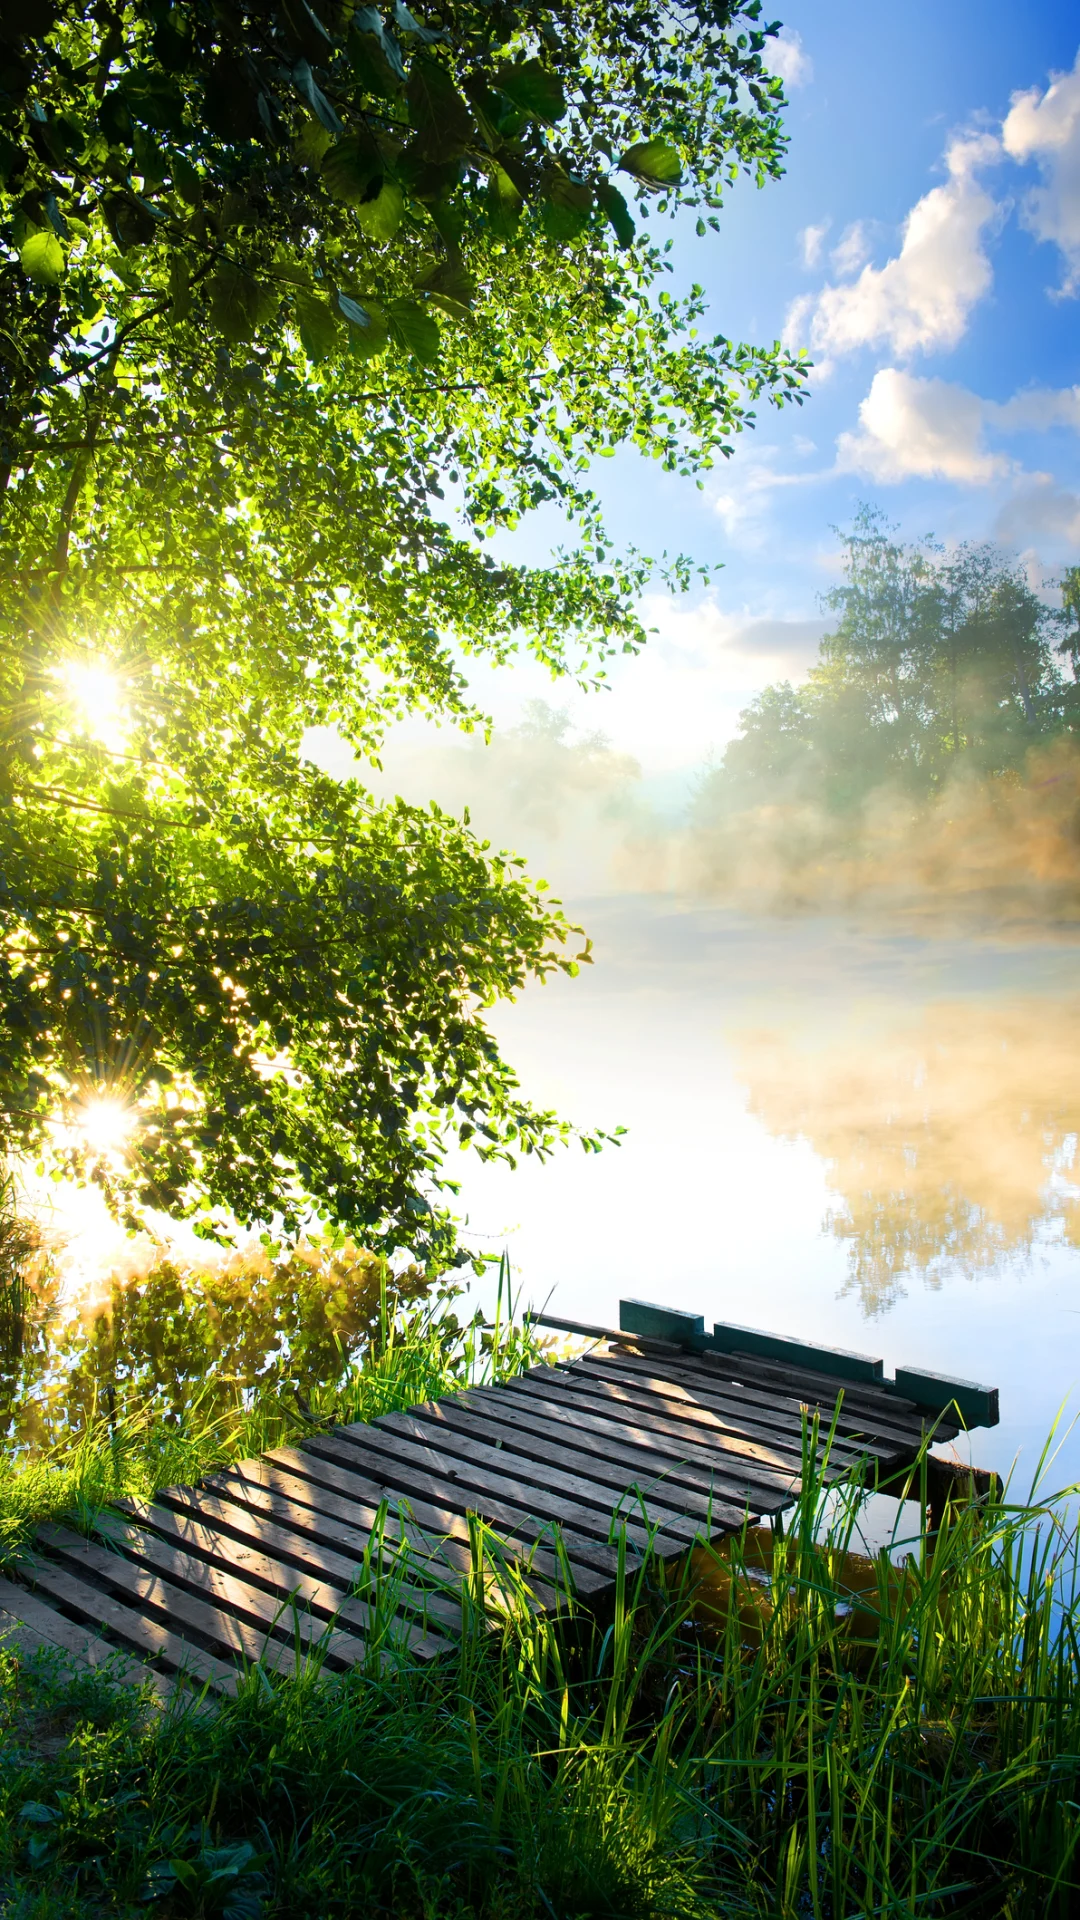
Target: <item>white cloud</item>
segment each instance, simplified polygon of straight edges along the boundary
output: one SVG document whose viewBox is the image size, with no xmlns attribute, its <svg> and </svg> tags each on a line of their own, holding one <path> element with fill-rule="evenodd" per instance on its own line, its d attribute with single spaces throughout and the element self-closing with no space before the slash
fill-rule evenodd
<svg viewBox="0 0 1080 1920">
<path fill-rule="evenodd" d="M 896 368 L 879 370 L 860 409 L 860 431 L 842 434 L 838 442 L 838 467 L 864 472 L 880 482 L 892 483 L 915 477 L 937 477 L 967 484 L 983 484 L 1010 470 L 1005 457 L 988 452 L 984 444 L 985 404 L 975 393 L 939 379 L 921 379 Z"/>
<path fill-rule="evenodd" d="M 987 430 L 1008 434 L 1045 431 L 1061 426 L 1080 431 L 1080 388 L 1023 390 L 1005 402 L 989 401 L 959 385 L 889 367 L 878 371 L 860 408 L 858 431 L 840 434 L 837 444 L 837 469 L 861 471 L 886 484 L 913 478 L 942 478 L 962 484 L 983 484 L 1018 471 L 1012 461 L 986 446 Z M 1072 495 L 1055 495 L 1056 506 L 1046 491 L 1046 475 L 1022 475 L 1025 491 L 1017 495 L 1017 531 L 1007 534 L 1012 544 L 1020 538 L 1020 524 L 1051 517 L 1058 532 L 1070 521 Z"/>
<path fill-rule="evenodd" d="M 803 265 L 809 270 L 817 266 L 821 258 L 824 240 L 832 223 L 827 220 L 818 225 L 811 224 L 802 229 L 798 237 Z"/>
<path fill-rule="evenodd" d="M 767 42 L 762 57 L 764 63 L 771 72 L 779 76 L 787 88 L 795 88 L 809 84 L 813 77 L 813 61 L 806 52 L 799 34 L 794 29 L 782 28 L 780 34 Z"/>
<path fill-rule="evenodd" d="M 849 277 L 858 272 L 869 260 L 871 250 L 869 234 L 869 223 L 860 220 L 852 223 L 846 228 L 838 244 L 831 252 L 830 259 L 837 273 Z"/>
<path fill-rule="evenodd" d="M 1066 271 L 1062 291 L 1068 293 L 1080 292 L 1080 52 L 1071 73 L 1055 75 L 1044 94 L 1037 87 L 1015 95 L 1001 132 L 1005 150 L 1018 161 L 1038 161 L 1044 184 L 1031 192 L 1024 201 L 1025 222 L 1040 239 L 1057 243 L 1064 257 Z"/>
<path fill-rule="evenodd" d="M 1030 389 L 1019 393 L 1004 403 L 984 402 L 987 419 L 1002 429 L 1010 431 L 1046 431 L 1055 426 L 1067 426 L 1080 431 L 1080 386 L 1062 389 Z"/>
<path fill-rule="evenodd" d="M 988 133 L 954 138 L 944 155 L 948 179 L 927 193 L 906 216 L 900 252 L 880 269 L 868 264 L 854 281 L 827 286 L 817 296 L 804 296 L 789 312 L 786 336 L 793 344 L 807 343 L 815 353 L 840 354 L 865 346 L 884 345 L 900 355 L 954 346 L 963 335 L 971 309 L 990 287 L 992 274 L 984 243 L 986 232 L 998 223 L 1002 210 L 978 179 L 980 169 L 1001 157 L 1000 143 Z"/>
</svg>

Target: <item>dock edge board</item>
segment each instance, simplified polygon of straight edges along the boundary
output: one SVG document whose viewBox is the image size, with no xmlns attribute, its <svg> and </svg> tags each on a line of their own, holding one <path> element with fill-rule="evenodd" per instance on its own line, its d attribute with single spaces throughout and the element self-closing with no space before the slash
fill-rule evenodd
<svg viewBox="0 0 1080 1920">
<path fill-rule="evenodd" d="M 785 1337 L 732 1323 L 715 1322 L 711 1334 L 705 1332 L 704 1316 L 634 1298 L 620 1299 L 619 1329 L 622 1333 L 671 1342 L 693 1352 L 746 1353 L 764 1361 L 805 1368 L 843 1380 L 874 1386 L 912 1401 L 928 1413 L 941 1414 L 954 1407 L 966 1428 L 999 1424 L 999 1389 L 913 1367 L 897 1368 L 895 1379 L 885 1376 L 882 1359 Z"/>
</svg>

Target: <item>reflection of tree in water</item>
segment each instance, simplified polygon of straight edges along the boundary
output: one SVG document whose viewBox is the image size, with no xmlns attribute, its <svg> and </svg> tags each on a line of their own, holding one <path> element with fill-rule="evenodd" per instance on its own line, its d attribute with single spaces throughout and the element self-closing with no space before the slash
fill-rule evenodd
<svg viewBox="0 0 1080 1920">
<path fill-rule="evenodd" d="M 384 1305 L 388 1312 L 431 1291 L 429 1279 L 416 1268 L 385 1279 L 382 1263 L 347 1243 L 336 1250 L 325 1243 L 309 1243 L 278 1260 L 247 1254 L 220 1267 L 190 1268 L 163 1260 L 140 1276 L 110 1279 L 96 1297 L 62 1307 L 55 1299 L 29 1298 L 12 1353 L 0 1356 L 0 1410 L 10 1438 L 50 1446 L 81 1432 L 98 1416 L 122 1416 L 153 1404 L 156 1417 L 180 1425 L 195 1412 L 204 1425 L 236 1408 L 254 1387 L 307 1396 L 338 1381 L 352 1360 L 377 1337 Z"/>
<path fill-rule="evenodd" d="M 776 1136 L 805 1138 L 827 1164 L 829 1181 L 840 1199 L 824 1223 L 850 1247 L 850 1290 L 858 1290 L 868 1314 L 886 1310 L 903 1292 L 903 1280 L 912 1273 L 937 1286 L 947 1269 L 984 1270 L 1003 1255 L 1027 1253 L 1041 1224 L 1059 1216 L 1064 1238 L 1080 1246 L 1080 1208 L 1051 1176 L 1068 1172 L 1080 1123 L 1080 1003 L 1018 997 L 1007 1002 L 948 1002 L 874 1032 L 827 1037 L 758 1032 L 739 1039 L 739 1075 L 750 1091 L 750 1109 Z"/>
</svg>

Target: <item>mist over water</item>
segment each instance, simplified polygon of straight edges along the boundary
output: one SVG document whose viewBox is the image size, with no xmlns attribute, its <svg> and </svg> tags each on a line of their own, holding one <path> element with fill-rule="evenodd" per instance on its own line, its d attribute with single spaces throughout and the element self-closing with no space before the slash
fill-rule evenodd
<svg viewBox="0 0 1080 1920">
<path fill-rule="evenodd" d="M 1080 944 L 1068 928 L 934 930 L 834 915 L 751 915 L 669 896 L 633 894 L 572 902 L 596 942 L 596 965 L 579 979 L 528 991 L 494 1023 L 529 1092 L 582 1122 L 628 1126 L 625 1143 L 594 1160 L 572 1149 L 543 1168 L 480 1169 L 461 1156 L 462 1204 L 479 1245 L 509 1246 L 525 1295 L 566 1315 L 615 1324 L 620 1296 L 634 1295 L 839 1346 L 1001 1387 L 1002 1426 L 971 1437 L 975 1462 L 1007 1470 L 1017 1452 L 1024 1489 L 1061 1401 L 1080 1407 Z M 1080 1443 L 1068 1439 L 1051 1478 L 1080 1478 Z"/>
</svg>

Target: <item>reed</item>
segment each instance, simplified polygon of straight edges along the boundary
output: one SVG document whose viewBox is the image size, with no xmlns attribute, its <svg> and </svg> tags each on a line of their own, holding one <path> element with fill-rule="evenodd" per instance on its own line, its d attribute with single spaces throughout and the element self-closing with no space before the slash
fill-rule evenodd
<svg viewBox="0 0 1080 1920">
<path fill-rule="evenodd" d="M 494 1618 L 478 1602 L 490 1542 L 476 1529 L 476 1583 L 462 1594 L 462 1633 L 451 1654 L 422 1670 L 392 1644 L 393 1571 L 369 1589 L 387 1624 L 367 1670 L 331 1679 L 314 1660 L 288 1681 L 250 1672 L 234 1701 L 141 1712 L 124 1689 L 7 1657 L 0 1673 L 5 1750 L 0 1776 L 0 1898 L 7 1912 L 39 1916 L 144 1913 L 158 1901 L 170 1916 L 414 1915 L 420 1920 L 557 1916 L 861 1920 L 872 1915 L 1066 1920 L 1080 1897 L 1080 1627 L 1074 1514 L 1068 1498 L 998 1499 L 953 1511 L 933 1540 L 923 1530 L 851 1571 L 866 1491 L 828 1492 L 814 1475 L 809 1434 L 804 1493 L 767 1546 L 752 1531 L 670 1567 L 619 1542 L 619 1579 L 602 1619 L 571 1602 L 555 1617 L 537 1618 L 523 1579 Z"/>
</svg>

